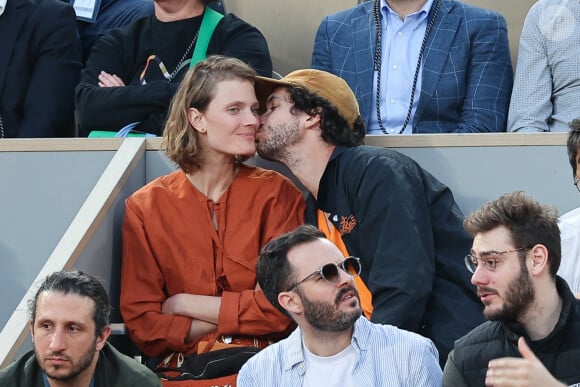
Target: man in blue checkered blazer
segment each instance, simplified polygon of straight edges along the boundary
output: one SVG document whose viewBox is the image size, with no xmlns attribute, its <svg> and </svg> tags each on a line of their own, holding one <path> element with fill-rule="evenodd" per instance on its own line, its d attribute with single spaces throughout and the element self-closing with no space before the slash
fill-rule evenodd
<svg viewBox="0 0 580 387">
<path fill-rule="evenodd" d="M 369 134 L 424 133 L 457 133 L 505 131 L 509 101 L 513 80 L 513 73 L 510 56 L 505 19 L 499 14 L 451 0 L 375 0 L 363 2 L 355 7 L 324 17 L 316 34 L 311 67 L 331 72 L 345 79 L 355 93 Z M 378 41 L 382 41 L 380 55 L 376 58 Z M 377 75 L 381 75 L 379 92 L 377 94 Z"/>
</svg>

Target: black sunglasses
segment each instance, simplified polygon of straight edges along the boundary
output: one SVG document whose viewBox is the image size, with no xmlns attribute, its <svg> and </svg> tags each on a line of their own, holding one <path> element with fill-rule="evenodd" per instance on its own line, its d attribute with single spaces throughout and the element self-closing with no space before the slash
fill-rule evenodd
<svg viewBox="0 0 580 387">
<path fill-rule="evenodd" d="M 291 287 L 290 290 L 295 288 L 304 282 L 316 275 L 320 275 L 323 279 L 330 283 L 337 283 L 339 280 L 339 268 L 351 276 L 356 276 L 360 275 L 361 269 L 360 259 L 357 257 L 349 256 L 342 261 L 338 263 L 328 263 L 322 266 L 317 270 L 304 278 Z"/>
</svg>

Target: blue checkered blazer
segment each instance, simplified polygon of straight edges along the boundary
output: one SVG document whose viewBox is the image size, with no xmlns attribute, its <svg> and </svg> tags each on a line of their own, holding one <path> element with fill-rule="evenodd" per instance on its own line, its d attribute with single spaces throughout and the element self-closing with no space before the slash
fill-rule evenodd
<svg viewBox="0 0 580 387">
<path fill-rule="evenodd" d="M 413 133 L 484 132 L 505 131 L 509 101 L 513 82 L 513 75 L 505 19 L 497 13 L 468 5 L 454 0 L 442 0 L 441 8 L 427 42 L 423 60 L 422 87 L 416 112 L 412 123 Z M 372 13 L 373 1 L 368 1 L 354 7 L 326 17 L 322 21 L 316 34 L 311 67 L 331 72 L 345 79 L 356 94 L 362 115 L 368 128 L 372 111 L 372 101 L 375 97 L 373 60 L 376 46 L 376 32 Z"/>
</svg>

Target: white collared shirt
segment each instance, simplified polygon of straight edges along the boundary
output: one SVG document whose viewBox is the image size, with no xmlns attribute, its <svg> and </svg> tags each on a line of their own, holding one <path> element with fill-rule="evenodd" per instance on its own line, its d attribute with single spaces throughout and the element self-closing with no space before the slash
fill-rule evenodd
<svg viewBox="0 0 580 387">
<path fill-rule="evenodd" d="M 3 14 L 6 7 L 7 0 L 0 0 L 0 17 Z"/>
<path fill-rule="evenodd" d="M 425 34 L 428 22 L 428 14 L 435 0 L 428 0 L 421 9 L 408 15 L 405 20 L 401 20 L 398 14 L 390 8 L 385 0 L 381 0 L 382 26 L 382 41 L 381 82 L 380 105 L 382 123 L 389 134 L 398 134 L 402 127 L 408 112 L 414 75 L 419 57 L 419 53 Z M 366 134 L 383 134 L 379 127 L 376 112 L 377 71 L 375 71 L 373 83 L 373 94 L 370 124 Z M 421 91 L 421 83 L 422 63 L 417 81 L 413 104 L 411 118 L 403 134 L 412 134 L 412 124 Z"/>
<path fill-rule="evenodd" d="M 442 382 L 442 372 L 438 360 L 438 353 L 431 340 L 414 333 L 403 330 L 390 325 L 375 324 L 361 316 L 355 323 L 351 345 L 357 355 L 351 373 L 355 386 L 420 387 L 440 387 Z M 248 360 L 238 373 L 237 387 L 260 387 L 265 386 L 288 387 L 302 386 L 309 366 L 303 350 L 301 329 L 297 328 L 289 337 L 267 347 Z"/>
</svg>

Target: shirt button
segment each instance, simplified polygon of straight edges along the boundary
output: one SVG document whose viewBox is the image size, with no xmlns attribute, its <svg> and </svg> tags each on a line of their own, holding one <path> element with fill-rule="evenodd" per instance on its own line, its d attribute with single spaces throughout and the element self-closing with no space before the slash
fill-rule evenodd
<svg viewBox="0 0 580 387">
<path fill-rule="evenodd" d="M 391 104 L 393 104 L 397 101 L 395 99 L 391 98 L 390 101 Z"/>
<path fill-rule="evenodd" d="M 396 64 L 394 64 L 393 66 L 392 64 L 392 69 L 395 70 L 396 70 L 400 67 Z"/>
<path fill-rule="evenodd" d="M 403 33 L 404 32 L 400 31 L 396 34 L 398 34 L 398 36 L 403 36 Z"/>
</svg>

